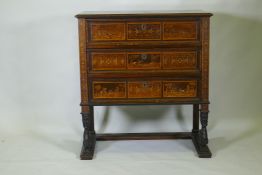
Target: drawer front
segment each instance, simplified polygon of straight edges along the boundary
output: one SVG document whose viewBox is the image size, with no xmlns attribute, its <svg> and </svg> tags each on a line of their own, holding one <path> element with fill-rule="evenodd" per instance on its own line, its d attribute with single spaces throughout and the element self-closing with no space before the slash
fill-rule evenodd
<svg viewBox="0 0 262 175">
<path fill-rule="evenodd" d="M 126 53 L 121 52 L 119 53 L 104 53 L 98 52 L 100 53 L 93 53 L 91 54 L 92 70 L 122 70 L 126 69 Z"/>
<path fill-rule="evenodd" d="M 163 69 L 196 69 L 197 67 L 197 52 L 193 51 L 194 52 L 185 52 L 181 51 L 183 52 L 164 52 L 162 57 L 163 63 Z"/>
<path fill-rule="evenodd" d="M 160 98 L 162 95 L 162 82 L 160 81 L 135 81 L 133 82 L 128 82 L 128 98 Z"/>
<path fill-rule="evenodd" d="M 92 89 L 93 99 L 144 99 L 153 98 L 157 99 L 166 98 L 177 98 L 181 97 L 192 98 L 197 97 L 197 80 L 125 80 L 121 81 L 119 80 L 105 81 L 100 80 L 92 82 Z"/>
<path fill-rule="evenodd" d="M 101 81 L 94 81 L 92 84 L 93 97 L 94 99 L 105 98 L 109 99 L 118 98 L 126 98 L 126 82 L 124 81 L 111 81 L 107 82 Z"/>
<path fill-rule="evenodd" d="M 105 41 L 143 41 L 156 40 L 161 41 L 159 40 L 167 41 L 174 40 L 172 41 L 189 40 L 198 40 L 198 21 L 170 21 L 166 22 L 158 21 L 140 21 L 138 22 L 92 22 L 89 24 L 90 34 L 90 42 Z"/>
<path fill-rule="evenodd" d="M 193 21 L 189 22 L 180 22 L 176 21 L 178 22 L 164 22 L 163 25 L 163 40 L 196 40 L 197 38 L 197 22 Z"/>
<path fill-rule="evenodd" d="M 91 61 L 91 71 L 115 71 L 146 70 L 159 70 L 157 71 L 166 70 L 194 70 L 198 69 L 198 55 L 197 51 L 173 51 L 151 52 L 146 52 L 140 51 L 142 52 L 92 52 L 90 57 Z"/>
<path fill-rule="evenodd" d="M 140 23 L 127 23 L 127 29 L 128 33 L 127 38 L 129 40 L 161 40 L 161 23 L 159 22 L 142 22 Z"/>
<path fill-rule="evenodd" d="M 191 80 L 189 81 L 163 81 L 163 97 L 196 97 L 197 95 L 197 82 L 195 80 Z"/>
<path fill-rule="evenodd" d="M 141 70 L 146 69 L 161 69 L 161 53 L 159 52 L 138 52 L 134 53 L 127 53 L 127 69 L 132 70 L 133 68 L 133 70 L 137 69 Z"/>
<path fill-rule="evenodd" d="M 125 23 L 123 23 L 117 22 L 119 23 L 113 22 L 96 22 L 91 24 L 91 40 L 94 41 L 108 41 L 125 40 L 126 36 L 125 31 Z"/>
</svg>

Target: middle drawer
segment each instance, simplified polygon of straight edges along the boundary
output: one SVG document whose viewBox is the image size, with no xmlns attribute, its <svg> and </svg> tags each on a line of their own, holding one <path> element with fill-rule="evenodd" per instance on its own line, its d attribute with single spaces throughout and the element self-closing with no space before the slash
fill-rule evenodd
<svg viewBox="0 0 262 175">
<path fill-rule="evenodd" d="M 127 50 L 121 51 L 117 51 L 113 50 L 109 51 L 89 51 L 89 71 L 93 72 L 110 71 L 119 71 L 142 70 L 155 70 L 159 71 L 164 70 L 197 70 L 199 66 L 199 52 L 195 49 L 181 49 L 177 50 L 163 50 L 165 51 L 159 50 L 153 51 L 141 50 L 131 51 Z"/>
</svg>

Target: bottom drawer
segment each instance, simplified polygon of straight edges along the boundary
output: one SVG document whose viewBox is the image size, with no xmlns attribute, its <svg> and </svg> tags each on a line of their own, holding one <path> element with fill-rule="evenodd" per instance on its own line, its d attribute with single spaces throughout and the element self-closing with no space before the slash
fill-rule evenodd
<svg viewBox="0 0 262 175">
<path fill-rule="evenodd" d="M 140 81 L 134 80 L 116 80 L 104 81 L 100 80 L 92 81 L 91 84 L 92 98 L 93 100 L 98 99 L 137 99 L 160 98 L 174 98 L 185 97 L 192 98 L 197 97 L 197 93 L 198 85 L 197 80 L 173 80 L 167 79 L 169 80 L 144 80 Z"/>
</svg>

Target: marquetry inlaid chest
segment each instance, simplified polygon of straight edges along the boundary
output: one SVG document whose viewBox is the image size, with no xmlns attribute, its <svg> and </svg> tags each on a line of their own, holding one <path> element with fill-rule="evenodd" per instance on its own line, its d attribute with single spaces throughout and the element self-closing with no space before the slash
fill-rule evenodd
<svg viewBox="0 0 262 175">
<path fill-rule="evenodd" d="M 211 157 L 211 153 L 207 146 L 208 140 L 207 133 L 208 109 L 209 99 L 208 94 L 209 60 L 209 19 L 212 14 L 199 12 L 197 13 L 126 13 L 96 13 L 86 13 L 77 15 L 79 25 L 81 88 L 81 101 L 83 125 L 85 129 L 81 154 L 81 159 L 92 159 L 95 147 L 96 140 L 150 139 L 192 139 L 199 157 Z M 146 133 L 95 134 L 94 126 L 94 106 L 103 105 L 139 105 L 142 104 L 184 104 L 193 106 L 193 132 Z M 202 128 L 199 130 L 199 121 L 201 121 Z"/>
</svg>

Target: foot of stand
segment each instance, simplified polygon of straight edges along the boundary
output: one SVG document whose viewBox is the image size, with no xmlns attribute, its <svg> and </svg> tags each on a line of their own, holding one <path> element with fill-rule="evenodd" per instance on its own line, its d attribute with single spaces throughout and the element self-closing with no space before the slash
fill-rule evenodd
<svg viewBox="0 0 262 175">
<path fill-rule="evenodd" d="M 88 132 L 90 133 L 84 132 L 84 139 L 82 148 L 80 156 L 81 160 L 92 160 L 93 158 L 95 147 L 96 141 L 96 137 L 95 132 Z"/>
<path fill-rule="evenodd" d="M 196 150 L 198 154 L 199 158 L 211 158 L 212 156 L 212 154 L 209 149 L 207 145 L 205 145 L 201 144 L 200 138 L 199 134 L 201 133 L 198 132 L 193 132 L 192 135 L 192 140 Z"/>
</svg>

